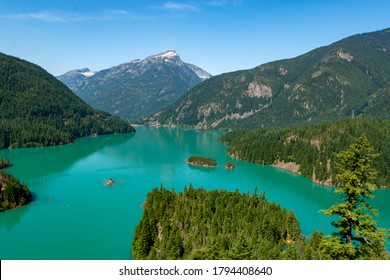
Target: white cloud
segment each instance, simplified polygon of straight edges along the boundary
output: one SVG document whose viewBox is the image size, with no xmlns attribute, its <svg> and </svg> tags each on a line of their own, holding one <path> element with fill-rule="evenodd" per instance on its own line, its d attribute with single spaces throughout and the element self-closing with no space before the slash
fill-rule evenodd
<svg viewBox="0 0 390 280">
<path fill-rule="evenodd" d="M 13 20 L 26 20 L 30 19 L 48 22 L 64 22 L 66 21 L 64 17 L 62 16 L 57 15 L 51 12 L 37 12 L 35 13 L 23 13 L 25 14 L 20 13 L 4 15 L 0 15 L 0 19 Z"/>
<path fill-rule="evenodd" d="M 128 15 L 129 13 L 128 11 L 124 10 L 108 10 L 107 13 L 113 15 Z"/>
<path fill-rule="evenodd" d="M 243 0 L 213 0 L 208 2 L 208 4 L 211 6 L 219 6 L 234 5 L 238 5 L 243 4 Z"/>
<path fill-rule="evenodd" d="M 209 5 L 214 6 L 223 6 L 227 4 L 227 1 L 225 0 L 212 0 L 214 1 L 211 1 L 210 0 Z"/>
<path fill-rule="evenodd" d="M 199 8 L 196 6 L 189 4 L 184 3 L 180 3 L 168 1 L 161 6 L 162 9 L 177 11 L 195 11 L 193 12 L 199 11 Z"/>
<path fill-rule="evenodd" d="M 0 19 L 12 21 L 31 20 L 46 22 L 51 23 L 72 23 L 88 21 L 116 20 L 117 19 L 127 19 L 136 20 L 145 19 L 148 17 L 132 14 L 125 10 L 106 10 L 101 13 L 93 15 L 80 14 L 76 13 L 57 12 L 49 11 L 45 11 L 26 13 L 0 14 Z"/>
<path fill-rule="evenodd" d="M 53 23 L 69 23 L 74 22 L 92 20 L 96 18 L 84 15 L 68 13 L 57 12 L 45 11 L 40 12 L 24 13 L 20 13 L 4 15 L 0 15 L 0 19 L 11 20 L 32 20 L 48 22 Z"/>
</svg>

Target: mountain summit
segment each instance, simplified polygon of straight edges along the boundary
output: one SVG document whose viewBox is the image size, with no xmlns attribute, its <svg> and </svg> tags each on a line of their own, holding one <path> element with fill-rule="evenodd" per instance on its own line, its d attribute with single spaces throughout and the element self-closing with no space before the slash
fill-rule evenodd
<svg viewBox="0 0 390 280">
<path fill-rule="evenodd" d="M 180 59 L 179 55 L 173 50 L 166 50 L 168 51 L 154 55 L 152 55 L 146 58 L 147 59 L 167 59 L 169 60 L 171 58 L 178 58 Z"/>
<path fill-rule="evenodd" d="M 207 78 L 211 77 L 211 75 L 199 67 L 183 62 L 175 50 L 168 50 L 168 51 L 149 56 L 144 59 L 133 60 L 107 69 L 95 72 L 87 68 L 79 70 L 72 70 L 56 78 L 64 83 L 76 93 L 81 98 L 92 106 L 119 116 L 129 120 L 134 120 L 147 117 L 165 107 L 170 105 L 183 95 L 191 88 Z"/>
</svg>

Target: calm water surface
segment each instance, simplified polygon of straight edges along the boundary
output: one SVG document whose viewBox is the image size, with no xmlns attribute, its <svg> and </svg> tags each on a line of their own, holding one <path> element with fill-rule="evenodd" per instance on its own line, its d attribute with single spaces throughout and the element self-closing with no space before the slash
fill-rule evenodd
<svg viewBox="0 0 390 280">
<path fill-rule="evenodd" d="M 0 259 L 131 259 L 131 244 L 135 228 L 142 215 L 141 205 L 150 189 L 161 185 L 179 192 L 191 183 L 198 188 L 238 190 L 252 193 L 256 186 L 259 192 L 265 192 L 268 199 L 294 211 L 301 223 L 302 232 L 308 236 L 313 230 L 321 230 L 327 233 L 331 232 L 330 219 L 318 211 L 327 208 L 338 200 L 332 189 L 313 184 L 310 180 L 288 172 L 270 167 L 233 160 L 236 166 L 236 170 L 225 170 L 223 166 L 227 161 L 232 160 L 226 153 L 227 147 L 217 141 L 221 133 L 217 132 L 200 132 L 175 128 L 137 127 L 137 133 L 133 135 L 115 135 L 83 138 L 70 145 L 55 147 L 6 150 L 0 150 L 0 157 L 7 157 L 15 166 L 6 170 L 28 185 L 36 200 L 28 206 L 0 213 Z M 390 190 L 380 190 L 375 193 L 376 197 L 372 204 L 380 211 L 379 225 L 390 229 Z M 186 159 L 191 155 L 205 156 L 215 158 L 220 165 L 215 169 L 199 168 L 186 165 Z M 111 187 L 104 186 L 105 181 L 112 178 L 118 183 Z"/>
</svg>

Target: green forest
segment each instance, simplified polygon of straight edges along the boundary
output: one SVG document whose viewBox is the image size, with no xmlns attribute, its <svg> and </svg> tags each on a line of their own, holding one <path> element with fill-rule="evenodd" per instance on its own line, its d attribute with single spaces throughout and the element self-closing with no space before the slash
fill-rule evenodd
<svg viewBox="0 0 390 280">
<path fill-rule="evenodd" d="M 228 153 L 233 156 L 251 162 L 270 165 L 280 162 L 293 162 L 299 164 L 299 173 L 319 183 L 337 184 L 335 173 L 335 154 L 347 148 L 353 141 L 361 135 L 366 135 L 380 157 L 376 158 L 374 164 L 379 173 L 375 183 L 380 186 L 390 187 L 390 145 L 388 144 L 390 139 L 390 121 L 370 119 L 358 119 L 342 120 L 319 124 L 295 126 L 287 128 L 271 129 L 243 130 L 230 132 L 222 136 L 220 140 L 229 145 Z"/>
<path fill-rule="evenodd" d="M 214 167 L 218 166 L 217 165 L 217 161 L 211 158 L 204 157 L 198 156 L 191 156 L 187 159 L 187 163 L 190 164 L 201 166 Z"/>
<path fill-rule="evenodd" d="M 207 191 L 201 188 L 195 188 L 191 185 L 180 192 L 170 191 L 162 187 L 153 189 L 147 196 L 141 221 L 136 228 L 132 248 L 132 254 L 135 259 L 283 259 L 318 259 L 323 257 L 318 253 L 319 243 L 322 237 L 321 233 L 314 233 L 310 240 L 306 240 L 301 234 L 299 223 L 293 212 L 289 211 L 277 204 L 268 202 L 264 193 L 257 194 L 255 189 L 254 194 L 217 190 Z"/>
<path fill-rule="evenodd" d="M 28 204 L 32 200 L 32 196 L 28 188 L 25 184 L 20 182 L 10 174 L 4 172 L 0 170 L 0 212 L 10 209 Z M 6 159 L 0 158 L 0 169 L 2 169 L 10 166 L 10 162 Z"/>
<path fill-rule="evenodd" d="M 72 142 L 76 138 L 96 134 L 125 133 L 135 131 L 133 127 L 118 118 L 92 108 L 79 98 L 64 85 L 54 77 L 38 66 L 23 60 L 0 53 L 0 148 L 17 147 L 44 146 L 64 144 Z"/>
</svg>

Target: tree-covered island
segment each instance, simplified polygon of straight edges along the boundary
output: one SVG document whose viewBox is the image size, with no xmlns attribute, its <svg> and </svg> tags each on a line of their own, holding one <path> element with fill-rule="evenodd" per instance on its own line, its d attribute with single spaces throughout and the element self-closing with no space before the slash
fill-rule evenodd
<svg viewBox="0 0 390 280">
<path fill-rule="evenodd" d="M 187 162 L 188 164 L 200 166 L 205 167 L 216 167 L 217 165 L 217 163 L 215 159 L 205 157 L 197 156 L 190 156 L 187 160 Z"/>
</svg>

